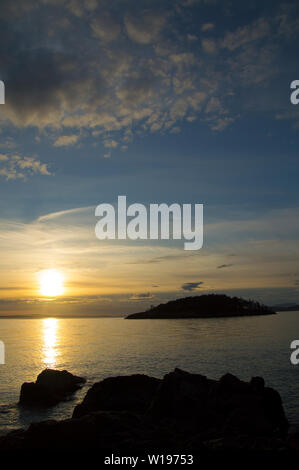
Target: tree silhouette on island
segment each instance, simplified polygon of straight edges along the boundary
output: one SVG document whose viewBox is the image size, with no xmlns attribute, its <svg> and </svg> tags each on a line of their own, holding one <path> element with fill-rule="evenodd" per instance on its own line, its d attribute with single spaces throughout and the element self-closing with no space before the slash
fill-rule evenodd
<svg viewBox="0 0 299 470">
<path fill-rule="evenodd" d="M 255 315 L 267 315 L 276 313 L 274 310 L 256 301 L 243 299 L 238 297 L 232 297 L 222 294 L 205 294 L 198 296 L 191 296 L 171 301 L 154 306 L 146 311 L 128 315 L 125 319 L 165 319 L 202 318 L 248 316 Z"/>
</svg>

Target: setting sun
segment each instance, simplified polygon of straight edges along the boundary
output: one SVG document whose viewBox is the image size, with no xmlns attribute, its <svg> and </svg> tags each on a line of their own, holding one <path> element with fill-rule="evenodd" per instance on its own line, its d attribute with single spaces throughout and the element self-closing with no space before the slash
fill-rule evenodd
<svg viewBox="0 0 299 470">
<path fill-rule="evenodd" d="M 64 289 L 63 288 L 63 276 L 60 272 L 55 269 L 47 269 L 49 270 L 44 270 L 39 273 L 40 291 L 42 295 L 52 297 L 58 296 L 62 294 Z"/>
</svg>

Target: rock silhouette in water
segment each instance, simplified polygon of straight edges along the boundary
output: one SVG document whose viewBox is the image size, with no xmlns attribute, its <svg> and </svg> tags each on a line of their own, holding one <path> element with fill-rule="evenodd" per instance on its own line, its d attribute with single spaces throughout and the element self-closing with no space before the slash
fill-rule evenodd
<svg viewBox="0 0 299 470">
<path fill-rule="evenodd" d="M 51 420 L 32 424 L 29 429 L 16 431 L 0 438 L 0 450 L 21 448 L 26 449 L 95 449 L 127 451 L 160 450 L 183 450 L 194 451 L 224 448 L 255 450 L 260 449 L 280 449 L 288 445 L 286 438 L 288 426 L 279 393 L 271 388 L 265 387 L 263 379 L 255 376 L 250 382 L 245 382 L 230 374 L 226 374 L 219 380 L 212 380 L 200 374 L 192 374 L 176 368 L 161 380 L 142 375 L 109 378 L 95 384 L 87 393 L 82 403 L 75 408 L 72 418 L 60 421 Z"/>
<path fill-rule="evenodd" d="M 65 370 L 62 371 L 50 369 L 46 369 L 38 375 L 36 382 L 27 383 L 23 383 L 21 389 L 19 403 L 20 405 L 41 406 L 52 406 L 65 399 L 70 394 L 79 389 L 82 384 L 86 382 L 84 378 L 76 376 Z"/>
</svg>

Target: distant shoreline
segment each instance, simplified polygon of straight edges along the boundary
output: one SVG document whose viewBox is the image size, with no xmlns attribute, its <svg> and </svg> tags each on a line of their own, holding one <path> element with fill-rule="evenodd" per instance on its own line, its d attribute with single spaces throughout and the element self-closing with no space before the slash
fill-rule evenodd
<svg viewBox="0 0 299 470">
<path fill-rule="evenodd" d="M 53 318 L 54 319 L 84 319 L 90 318 L 88 319 L 97 318 L 124 318 L 124 316 L 122 315 L 42 315 L 36 314 L 28 315 L 24 314 L 26 315 L 0 315 L 0 320 L 3 319 L 49 319 Z"/>
<path fill-rule="evenodd" d="M 108 318 L 112 319 L 115 318 L 127 319 L 127 317 L 132 315 L 136 315 L 136 312 L 128 315 L 41 315 L 37 314 L 27 315 L 0 315 L 0 320 L 19 319 L 72 319 L 83 319 L 104 318 Z M 143 318 L 146 319 L 189 319 L 200 318 L 204 319 L 209 318 L 231 318 L 245 316 L 260 316 L 266 314 L 248 314 L 246 315 L 243 314 L 239 315 L 233 315 L 229 316 L 225 315 L 213 316 L 189 317 L 185 317 L 169 318 Z M 294 312 L 299 311 L 299 306 L 297 310 L 289 309 L 281 309 L 269 314 L 275 314 L 290 312 Z M 139 317 L 135 319 L 140 319 Z"/>
<path fill-rule="evenodd" d="M 140 312 L 126 316 L 125 319 L 136 320 L 144 319 L 157 320 L 177 320 L 200 319 L 215 319 L 220 318 L 218 319 L 228 318 L 253 317 L 260 316 L 275 315 L 280 312 L 273 311 L 268 313 L 249 313 L 243 314 L 245 313 L 235 314 L 204 314 L 189 316 L 166 316 L 154 317 L 144 315 L 148 312 Z"/>
</svg>

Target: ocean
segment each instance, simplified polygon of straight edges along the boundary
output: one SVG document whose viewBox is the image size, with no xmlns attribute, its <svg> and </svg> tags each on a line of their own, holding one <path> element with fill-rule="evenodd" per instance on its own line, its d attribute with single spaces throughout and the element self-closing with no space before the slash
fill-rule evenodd
<svg viewBox="0 0 299 470">
<path fill-rule="evenodd" d="M 292 365 L 290 361 L 290 343 L 295 339 L 299 339 L 299 312 L 281 312 L 276 315 L 252 317 L 172 320 L 126 320 L 122 318 L 74 318 L 60 319 L 56 318 L 34 319 L 0 319 L 0 339 L 5 343 L 6 363 L 0 366 L 0 434 L 22 427 L 27 427 L 31 422 L 49 419 L 60 419 L 70 417 L 74 407 L 82 398 L 91 384 L 109 376 L 139 373 L 160 377 L 177 367 L 191 372 L 203 374 L 216 379 L 228 371 L 247 381 L 253 376 L 263 376 L 267 385 L 273 387 L 279 391 L 282 397 L 287 416 L 292 426 L 299 427 L 299 366 Z M 39 373 L 46 367 L 68 370 L 73 373 L 87 378 L 87 384 L 69 400 L 49 409 L 24 409 L 17 405 L 21 384 L 26 381 L 34 381 Z"/>
</svg>

